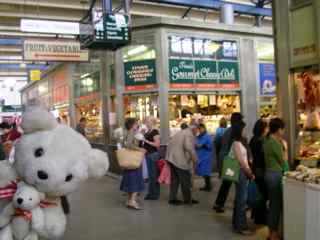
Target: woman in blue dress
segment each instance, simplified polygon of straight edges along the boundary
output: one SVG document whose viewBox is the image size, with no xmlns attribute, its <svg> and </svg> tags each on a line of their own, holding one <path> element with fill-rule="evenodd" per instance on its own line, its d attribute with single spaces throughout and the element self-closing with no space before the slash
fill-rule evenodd
<svg viewBox="0 0 320 240">
<path fill-rule="evenodd" d="M 205 186 L 199 190 L 203 191 L 207 191 L 208 192 L 212 190 L 211 180 L 210 176 L 211 176 L 212 169 L 213 153 L 213 141 L 212 136 L 210 136 L 207 132 L 206 127 L 203 123 L 198 125 L 199 133 L 196 143 L 196 148 L 198 160 L 196 166 L 196 174 L 203 177 L 205 182 Z"/>
<path fill-rule="evenodd" d="M 138 194 L 144 190 L 144 183 L 142 171 L 142 164 L 140 168 L 132 170 L 124 170 L 121 184 L 120 189 L 122 191 L 128 193 L 127 207 L 133 209 L 137 210 L 141 210 L 137 200 Z M 128 118 L 125 123 L 126 132 L 124 139 L 124 147 L 130 149 L 145 152 L 145 150 L 139 147 L 140 143 L 136 136 L 137 131 L 138 133 L 138 122 L 133 118 Z"/>
</svg>

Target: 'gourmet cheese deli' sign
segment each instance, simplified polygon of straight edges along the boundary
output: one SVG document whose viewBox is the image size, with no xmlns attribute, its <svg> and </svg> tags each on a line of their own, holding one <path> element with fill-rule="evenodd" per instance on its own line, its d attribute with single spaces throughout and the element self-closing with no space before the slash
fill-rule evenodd
<svg viewBox="0 0 320 240">
<path fill-rule="evenodd" d="M 169 59 L 169 68 L 170 84 L 172 88 L 221 88 L 234 89 L 240 87 L 239 63 L 235 61 L 215 61 L 201 60 L 179 59 Z"/>
<path fill-rule="evenodd" d="M 80 62 L 85 62 L 89 60 L 89 52 L 86 50 L 80 50 L 80 43 L 76 41 L 72 40 L 64 40 L 42 39 L 25 39 L 23 46 L 24 53 L 23 51 L 24 60 L 35 61 L 57 61 Z"/>
</svg>

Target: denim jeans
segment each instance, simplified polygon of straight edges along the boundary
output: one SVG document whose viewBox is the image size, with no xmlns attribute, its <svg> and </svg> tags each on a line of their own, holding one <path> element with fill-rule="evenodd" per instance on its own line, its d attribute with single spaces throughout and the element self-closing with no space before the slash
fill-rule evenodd
<svg viewBox="0 0 320 240">
<path fill-rule="evenodd" d="M 282 172 L 278 171 L 275 171 L 267 170 L 265 174 L 265 181 L 267 186 L 269 202 L 269 211 L 267 219 L 267 223 L 270 230 L 277 231 L 279 230 L 280 219 L 282 212 L 282 189 L 281 185 L 282 177 Z"/>
<path fill-rule="evenodd" d="M 156 163 L 160 158 L 160 156 L 158 152 L 154 152 L 156 153 L 146 154 L 146 159 L 149 177 L 149 181 L 148 192 L 147 197 L 150 198 L 154 199 L 158 199 L 160 195 L 160 184 L 158 183 L 159 171 Z"/>
<path fill-rule="evenodd" d="M 236 194 L 234 203 L 233 218 L 232 223 L 233 221 L 233 226 L 234 230 L 239 231 L 243 231 L 248 229 L 248 227 L 246 213 L 247 194 L 248 190 L 247 188 L 248 184 L 248 180 L 242 169 L 240 171 L 239 181 L 236 185 Z"/>
</svg>

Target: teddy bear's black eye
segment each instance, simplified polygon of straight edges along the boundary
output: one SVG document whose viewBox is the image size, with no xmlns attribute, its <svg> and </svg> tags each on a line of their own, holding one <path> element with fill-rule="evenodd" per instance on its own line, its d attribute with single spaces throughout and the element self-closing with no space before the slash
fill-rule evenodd
<svg viewBox="0 0 320 240">
<path fill-rule="evenodd" d="M 34 199 L 30 198 L 29 197 L 29 201 L 32 201 Z"/>
<path fill-rule="evenodd" d="M 43 148 L 39 147 L 41 148 L 37 148 L 34 153 L 35 157 L 38 157 L 36 158 L 43 156 L 44 155 L 44 151 Z"/>
</svg>

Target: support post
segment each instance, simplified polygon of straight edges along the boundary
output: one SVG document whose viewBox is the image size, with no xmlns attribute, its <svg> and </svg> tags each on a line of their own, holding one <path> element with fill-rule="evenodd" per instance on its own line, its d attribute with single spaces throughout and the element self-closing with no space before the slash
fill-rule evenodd
<svg viewBox="0 0 320 240">
<path fill-rule="evenodd" d="M 104 14 L 111 14 L 112 12 L 112 0 L 103 0 L 102 5 L 103 3 L 103 10 Z"/>
<path fill-rule="evenodd" d="M 101 71 L 100 74 L 100 94 L 102 102 L 102 112 L 104 139 L 104 143 L 106 147 L 108 147 L 110 143 L 110 127 L 109 118 L 110 98 L 111 88 L 109 78 L 110 80 L 110 77 L 108 73 L 108 62 L 107 62 L 109 57 L 107 51 L 102 51 L 100 54 Z"/>
</svg>

